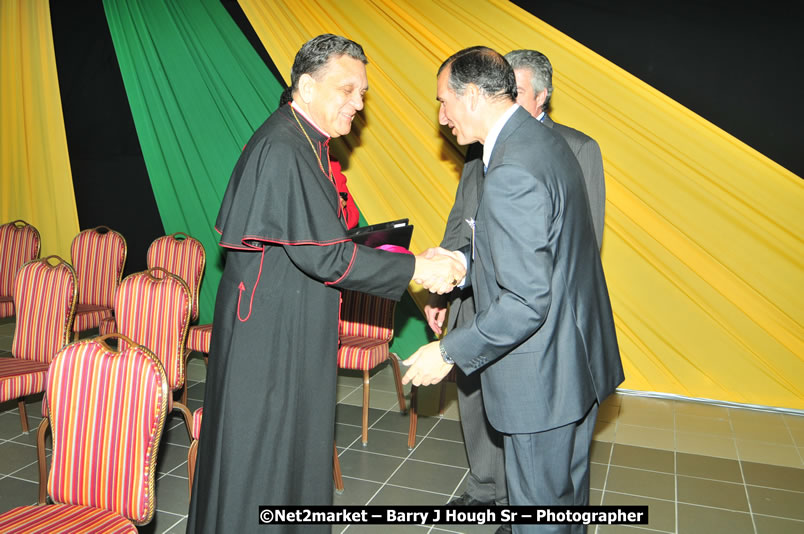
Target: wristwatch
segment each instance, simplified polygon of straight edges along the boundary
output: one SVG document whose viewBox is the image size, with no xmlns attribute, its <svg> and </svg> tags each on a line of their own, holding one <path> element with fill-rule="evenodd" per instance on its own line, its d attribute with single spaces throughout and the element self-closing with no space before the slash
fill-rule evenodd
<svg viewBox="0 0 804 534">
<path fill-rule="evenodd" d="M 439 340 L 439 351 L 442 358 L 445 363 L 450 364 L 455 364 L 454 359 L 450 358 L 446 351 L 446 350 L 442 343 Z"/>
</svg>

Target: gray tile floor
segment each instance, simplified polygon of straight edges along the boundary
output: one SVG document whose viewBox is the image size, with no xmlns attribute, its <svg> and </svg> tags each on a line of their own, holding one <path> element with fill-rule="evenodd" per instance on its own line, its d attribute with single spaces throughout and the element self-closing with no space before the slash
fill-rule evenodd
<svg viewBox="0 0 804 534">
<path fill-rule="evenodd" d="M 730 534 L 780 534 L 804 532 L 804 416 L 792 415 L 616 394 L 601 407 L 592 453 L 591 480 L 591 504 L 647 504 L 650 508 L 650 524 L 644 527 L 602 526 L 588 530 L 600 534 L 635 532 Z M 436 415 L 440 387 L 421 388 L 417 444 L 412 451 L 407 448 L 408 418 L 398 412 L 391 371 L 385 366 L 372 374 L 369 443 L 365 449 L 360 442 L 361 376 L 346 371 L 339 376 L 336 438 L 346 490 L 334 496 L 334 504 L 442 504 L 464 491 L 468 470 L 456 408 L 454 383 L 446 385 L 447 408 L 443 417 Z M 185 533 L 188 503 L 187 470 L 188 437 L 179 415 L 169 417 L 157 466 L 157 513 L 152 523 L 139 529 L 143 533 Z M 16 403 L 0 404 L 0 513 L 18 505 L 35 503 L 37 493 L 35 432 L 22 433 Z M 361 526 L 333 525 L 333 532 L 365 533 L 381 531 L 388 533 L 463 532 L 472 534 L 493 533 L 497 525 L 471 526 Z M 205 367 L 201 358 L 194 354 L 188 365 L 190 409 L 200 406 L 204 395 Z M 14 323 L 0 320 L 0 357 L 9 357 Z M 30 423 L 34 430 L 40 421 L 41 405 L 36 396 L 27 402 Z"/>
</svg>

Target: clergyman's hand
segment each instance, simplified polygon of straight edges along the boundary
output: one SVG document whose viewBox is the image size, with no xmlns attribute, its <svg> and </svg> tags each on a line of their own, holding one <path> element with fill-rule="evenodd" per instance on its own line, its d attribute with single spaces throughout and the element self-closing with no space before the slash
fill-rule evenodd
<svg viewBox="0 0 804 534">
<path fill-rule="evenodd" d="M 439 346 L 440 341 L 435 341 L 421 347 L 410 357 L 403 361 L 403 365 L 410 367 L 402 379 L 403 384 L 411 383 L 416 386 L 437 384 L 451 371 L 455 364 L 445 363 L 440 353 Z"/>
<path fill-rule="evenodd" d="M 413 279 L 415 281 L 431 292 L 441 294 L 450 292 L 466 275 L 466 269 L 462 260 L 463 256 L 460 252 L 437 248 L 432 248 L 417 256 Z"/>
</svg>

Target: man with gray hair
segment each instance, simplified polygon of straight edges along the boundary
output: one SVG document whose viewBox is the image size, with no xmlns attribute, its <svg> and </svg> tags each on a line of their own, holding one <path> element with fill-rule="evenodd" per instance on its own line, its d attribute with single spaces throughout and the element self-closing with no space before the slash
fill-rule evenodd
<svg viewBox="0 0 804 534">
<path fill-rule="evenodd" d="M 552 65 L 546 56 L 534 50 L 514 50 L 504 56 L 514 70 L 517 89 L 516 102 L 544 125 L 559 133 L 567 143 L 580 164 L 587 193 L 597 247 L 601 247 L 604 219 L 605 187 L 601 151 L 596 141 L 580 131 L 554 122 L 547 113 L 552 95 Z M 466 375 L 459 368 L 456 375 L 459 409 L 470 471 L 465 492 L 449 504 L 458 505 L 508 504 L 506 484 L 502 435 L 492 427 L 485 414 L 479 373 Z M 448 218 L 441 247 L 452 250 L 462 247 L 471 240 L 472 230 L 464 221 L 474 218 L 477 211 L 479 193 L 483 183 L 482 145 L 477 143 L 470 146 L 457 190 L 455 202 Z M 432 294 L 425 308 L 428 323 L 435 333 L 441 335 L 449 300 L 449 330 L 472 323 L 475 313 L 475 304 L 471 288 L 456 288 L 449 296 Z M 505 525 L 498 531 L 502 534 L 510 529 Z"/>
<path fill-rule="evenodd" d="M 356 42 L 328 33 L 307 41 L 295 56 L 287 99 L 251 137 L 236 164 L 225 193 L 215 226 L 227 255 L 216 299 L 196 472 L 188 521 L 187 532 L 330 532 L 330 525 L 259 526 L 259 505 L 331 505 L 332 479 L 340 287 L 398 300 L 413 278 L 442 291 L 464 276 L 465 270 L 450 257 L 422 258 L 355 245 L 347 235 L 340 196 L 334 184 L 329 157 L 330 139 L 348 134 L 368 88 L 364 51 Z"/>
<path fill-rule="evenodd" d="M 570 127 L 555 122 L 547 115 L 553 91 L 552 78 L 553 70 L 549 59 L 543 54 L 534 50 L 521 49 L 510 52 L 504 56 L 513 69 L 516 77 L 518 94 L 517 102 L 545 125 L 555 130 L 566 140 L 582 169 L 598 247 L 602 246 L 605 204 L 605 187 L 602 157 L 598 143 L 586 134 Z"/>
</svg>

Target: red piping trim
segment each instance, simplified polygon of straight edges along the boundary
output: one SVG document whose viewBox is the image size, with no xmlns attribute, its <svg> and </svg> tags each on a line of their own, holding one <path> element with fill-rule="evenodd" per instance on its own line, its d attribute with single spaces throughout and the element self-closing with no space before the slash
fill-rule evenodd
<svg viewBox="0 0 804 534">
<path fill-rule="evenodd" d="M 242 281 L 241 281 L 238 288 L 239 292 L 237 310 L 237 316 L 238 320 L 242 322 L 246 322 L 249 318 L 252 312 L 253 300 L 255 292 L 260 280 L 262 270 L 265 251 L 265 247 L 263 247 L 258 275 L 253 288 L 252 291 L 249 304 L 249 310 L 247 316 L 244 318 L 241 317 L 240 309 L 242 296 L 242 292 L 246 289 Z"/>
<path fill-rule="evenodd" d="M 325 282 L 324 284 L 327 286 L 336 284 L 345 278 L 348 274 L 353 266 L 356 254 L 358 248 L 355 243 L 353 247 L 353 253 L 350 262 L 342 276 L 336 280 L 332 282 Z"/>
</svg>

